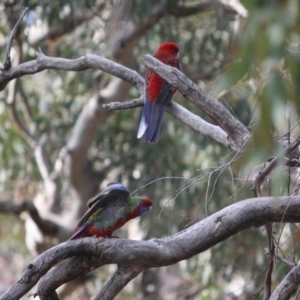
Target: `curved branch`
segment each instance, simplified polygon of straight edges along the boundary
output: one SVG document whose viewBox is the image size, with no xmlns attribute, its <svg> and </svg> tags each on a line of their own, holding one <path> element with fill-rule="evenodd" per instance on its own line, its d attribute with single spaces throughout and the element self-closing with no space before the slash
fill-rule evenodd
<svg viewBox="0 0 300 300">
<path fill-rule="evenodd" d="M 122 79 L 128 82 L 138 89 L 141 94 L 143 93 L 144 85 L 144 80 L 137 72 L 103 57 L 92 54 L 87 54 L 84 56 L 77 59 L 67 59 L 47 56 L 40 51 L 37 54 L 37 59 L 27 62 L 21 64 L 1 73 L 0 76 L 0 92 L 4 89 L 6 84 L 13 79 L 21 77 L 25 75 L 38 73 L 46 69 L 53 69 L 69 71 L 83 71 L 89 69 L 89 68 L 98 69 Z"/>
<path fill-rule="evenodd" d="M 207 122 L 197 115 L 191 112 L 179 104 L 172 100 L 171 103 L 167 107 L 166 111 L 174 116 L 188 126 L 201 134 L 214 140 L 224 145 L 225 146 L 230 148 L 230 145 L 228 141 L 228 136 L 225 131 L 218 126 L 211 124 Z"/>
<path fill-rule="evenodd" d="M 2 72 L 2 70 L 6 71 L 10 69 L 11 65 L 10 50 L 11 52 L 12 43 L 16 33 L 22 22 L 24 17 L 26 14 L 29 8 L 25 8 L 25 9 L 21 14 L 18 20 L 13 29 L 9 38 L 6 50 L 5 58 L 4 67 L 0 69 Z"/>
<path fill-rule="evenodd" d="M 144 63 L 172 85 L 176 87 L 187 99 L 207 114 L 227 133 L 230 138 L 229 141 L 231 148 L 236 151 L 242 148 L 250 136 L 250 134 L 246 127 L 227 110 L 223 105 L 201 89 L 181 72 L 177 69 L 162 63 L 150 55 L 146 55 L 144 59 Z"/>
<path fill-rule="evenodd" d="M 84 238 L 63 243 L 48 250 L 36 258 L 26 269 L 24 273 L 17 283 L 0 298 L 2 300 L 20 297 L 30 290 L 44 274 L 60 261 L 69 257 L 80 255 L 64 262 L 49 272 L 46 277 L 52 279 L 47 281 L 41 280 L 37 293 L 52 293 L 61 284 L 74 278 L 80 273 L 82 275 L 105 264 L 117 264 L 121 267 L 131 266 L 133 268 L 139 266 L 145 268 L 167 266 L 192 257 L 206 250 L 220 242 L 245 229 L 270 222 L 299 222 L 300 216 L 300 197 L 265 197 L 244 200 L 233 204 L 210 216 L 190 227 L 176 234 L 166 238 L 146 241 L 139 241 L 118 239 L 92 238 Z M 78 260 L 75 264 L 73 259 Z"/>
<path fill-rule="evenodd" d="M 227 147 L 230 147 L 227 134 L 218 126 L 216 126 L 207 122 L 200 117 L 194 114 L 176 102 L 175 101 L 171 101 L 165 110 L 188 126 L 201 134 L 210 138 L 222 144 Z M 140 98 L 129 101 L 123 102 L 114 102 L 102 105 L 103 107 L 109 110 L 116 110 L 129 109 L 143 106 L 144 101 L 142 96 Z"/>
</svg>

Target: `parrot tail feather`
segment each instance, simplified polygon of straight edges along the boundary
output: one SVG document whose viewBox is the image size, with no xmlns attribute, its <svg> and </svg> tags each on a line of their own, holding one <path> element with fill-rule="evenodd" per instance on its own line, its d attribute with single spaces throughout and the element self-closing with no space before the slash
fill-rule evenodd
<svg viewBox="0 0 300 300">
<path fill-rule="evenodd" d="M 73 240 L 79 237 L 80 237 L 80 236 L 83 232 L 89 225 L 90 224 L 84 224 L 84 225 L 77 229 L 76 230 L 73 234 L 69 239 L 69 240 Z"/>
</svg>

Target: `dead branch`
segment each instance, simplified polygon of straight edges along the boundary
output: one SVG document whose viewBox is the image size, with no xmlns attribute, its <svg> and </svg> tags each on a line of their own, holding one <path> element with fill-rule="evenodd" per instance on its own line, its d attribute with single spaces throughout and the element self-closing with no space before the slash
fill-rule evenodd
<svg viewBox="0 0 300 300">
<path fill-rule="evenodd" d="M 227 134 L 218 126 L 209 123 L 204 120 L 200 117 L 194 114 L 179 104 L 174 101 L 170 101 L 172 102 L 167 106 L 166 111 L 178 119 L 191 128 L 195 130 L 201 134 L 210 138 L 222 144 L 228 148 L 230 147 Z M 143 97 L 139 97 L 141 98 L 125 102 L 114 102 L 102 105 L 103 107 L 109 110 L 116 110 L 129 109 L 142 106 L 144 101 L 143 102 Z"/>
<path fill-rule="evenodd" d="M 290 271 L 279 284 L 276 288 L 272 295 L 271 294 L 270 300 L 283 300 L 290 299 L 290 298 L 294 292 L 298 289 L 300 281 L 300 262 L 298 262 Z"/>
<path fill-rule="evenodd" d="M 128 82 L 138 89 L 140 93 L 143 93 L 144 83 L 143 79 L 137 72 L 112 61 L 103 57 L 91 54 L 87 54 L 84 56 L 77 59 L 68 59 L 52 57 L 48 57 L 39 50 L 37 53 L 37 59 L 32 61 L 26 62 L 2 72 L 0 75 L 0 91 L 2 91 L 7 83 L 11 80 L 25 75 L 38 73 L 46 69 L 53 69 L 69 71 L 83 71 L 90 68 L 94 69 L 98 69 L 122 79 Z"/>
<path fill-rule="evenodd" d="M 65 242 L 46 251 L 29 264 L 21 278 L 0 298 L 1 300 L 18 299 L 32 288 L 44 274 L 48 273 L 40 282 L 36 294 L 40 295 L 53 295 L 58 287 L 63 283 L 84 274 L 105 264 L 116 264 L 125 271 L 127 267 L 134 269 L 135 267 L 146 268 L 165 266 L 190 258 L 210 248 L 214 245 L 247 228 L 267 222 L 300 222 L 300 197 L 287 197 L 269 197 L 249 199 L 235 203 L 204 219 L 192 226 L 176 234 L 166 238 L 143 241 L 126 240 L 122 239 L 88 238 Z M 118 287 L 117 283 L 107 288 L 104 299 L 112 299 Z M 73 257 L 58 265 L 59 262 L 69 257 Z M 49 271 L 56 264 L 55 268 Z"/>
<path fill-rule="evenodd" d="M 5 55 L 5 60 L 3 68 L 0 68 L 0 71 L 8 71 L 11 67 L 11 62 L 10 53 L 12 45 L 13 40 L 15 37 L 15 35 L 23 20 L 23 19 L 27 12 L 29 8 L 25 8 L 25 9 L 20 16 L 12 31 L 10 36 L 8 42 Z"/>
</svg>

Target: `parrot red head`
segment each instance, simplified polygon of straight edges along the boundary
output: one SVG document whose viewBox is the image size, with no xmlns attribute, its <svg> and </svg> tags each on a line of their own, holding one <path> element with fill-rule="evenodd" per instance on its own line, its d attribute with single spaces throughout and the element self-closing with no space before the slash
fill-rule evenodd
<svg viewBox="0 0 300 300">
<path fill-rule="evenodd" d="M 158 49 L 157 52 L 164 52 L 173 56 L 178 56 L 179 50 L 179 48 L 175 43 L 171 42 L 166 42 L 162 44 L 161 44 Z"/>
<path fill-rule="evenodd" d="M 140 214 L 142 214 L 148 212 L 151 208 L 153 204 L 153 201 L 150 199 L 144 196 L 140 198 L 139 210 Z"/>
</svg>

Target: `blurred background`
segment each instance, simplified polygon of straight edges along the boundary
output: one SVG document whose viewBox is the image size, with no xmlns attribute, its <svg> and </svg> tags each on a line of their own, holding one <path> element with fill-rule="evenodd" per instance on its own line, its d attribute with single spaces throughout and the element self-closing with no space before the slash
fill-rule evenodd
<svg viewBox="0 0 300 300">
<path fill-rule="evenodd" d="M 4 62 L 7 42 L 12 29 L 25 7 L 30 8 L 16 36 L 11 53 L 14 66 L 35 59 L 39 46 L 46 55 L 73 59 L 91 53 L 111 59 L 144 75 L 145 67 L 142 61 L 145 54 L 154 54 L 158 46 L 165 41 L 173 41 L 179 45 L 182 72 L 213 97 L 224 104 L 253 134 L 253 138 L 241 156 L 192 130 L 170 115 L 165 115 L 159 142 L 156 146 L 136 138 L 142 108 L 109 112 L 101 106 L 106 103 L 129 100 L 139 97 L 138 91 L 127 83 L 99 70 L 76 72 L 48 70 L 11 81 L 0 94 L 0 199 L 3 204 L 0 208 L 0 263 L 3 271 L 0 275 L 0 294 L 10 287 L 21 275 L 27 264 L 35 257 L 50 247 L 68 239 L 86 208 L 86 201 L 112 181 L 120 181 L 137 195 L 147 195 L 156 202 L 150 214 L 131 221 L 114 234 L 124 238 L 139 239 L 162 238 L 180 231 L 234 202 L 253 197 L 251 189 L 255 176 L 265 165 L 265 161 L 280 151 L 282 143 L 288 144 L 299 134 L 300 50 L 300 6 L 298 0 L 245 1 L 231 0 L 202 1 L 176 0 L 125 0 L 33 1 L 1 0 L 0 5 L 0 61 Z M 257 299 L 263 296 L 257 294 L 263 286 L 266 263 L 264 248 L 268 246 L 263 227 L 244 231 L 197 256 L 170 267 L 147 270 L 127 285 L 117 299 L 211 299 Z M 70 283 L 60 291 L 63 299 L 92 299 L 116 269 L 116 266 L 106 266 L 74 283 Z M 264 195 L 277 195 L 298 194 L 298 168 L 279 167 L 264 187 Z M 276 228 L 276 243 L 281 254 L 291 260 L 296 259 L 299 252 L 300 231 L 297 225 L 278 224 Z M 52 222 L 56 230 L 42 228 L 29 212 L 13 209 L 25 201 L 32 201 L 41 217 Z M 211 123 L 211 119 L 178 93 L 173 99 Z M 274 284 L 279 282 L 289 269 L 279 261 L 274 268 Z"/>
</svg>

